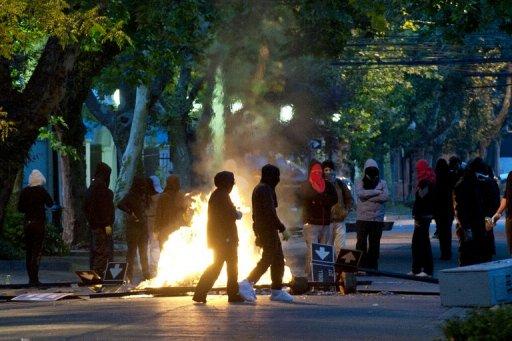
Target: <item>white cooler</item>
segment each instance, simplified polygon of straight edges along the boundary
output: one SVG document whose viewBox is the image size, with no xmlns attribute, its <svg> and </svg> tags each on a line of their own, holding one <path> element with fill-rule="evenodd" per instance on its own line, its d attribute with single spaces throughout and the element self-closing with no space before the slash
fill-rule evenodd
<svg viewBox="0 0 512 341">
<path fill-rule="evenodd" d="M 441 270 L 439 276 L 441 304 L 444 306 L 487 307 L 502 303 L 512 302 L 512 258 L 497 261 L 456 268 Z"/>
</svg>

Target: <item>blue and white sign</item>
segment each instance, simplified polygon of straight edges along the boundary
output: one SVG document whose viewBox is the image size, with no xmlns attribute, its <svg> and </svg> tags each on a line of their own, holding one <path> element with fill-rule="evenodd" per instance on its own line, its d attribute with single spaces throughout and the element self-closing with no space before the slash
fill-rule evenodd
<svg viewBox="0 0 512 341">
<path fill-rule="evenodd" d="M 334 253 L 333 246 L 329 245 L 323 244 L 312 243 L 312 261 L 313 263 L 317 262 L 324 263 L 330 263 L 330 264 L 334 263 Z"/>
</svg>

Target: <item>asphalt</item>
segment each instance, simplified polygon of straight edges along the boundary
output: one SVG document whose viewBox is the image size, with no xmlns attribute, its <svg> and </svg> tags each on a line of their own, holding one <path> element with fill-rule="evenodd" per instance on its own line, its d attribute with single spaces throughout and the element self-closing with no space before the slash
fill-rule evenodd
<svg viewBox="0 0 512 341">
<path fill-rule="evenodd" d="M 359 285 L 358 290 L 374 290 L 376 294 L 354 294 L 343 296 L 336 293 L 318 292 L 302 296 L 295 296 L 295 304 L 285 304 L 269 301 L 268 295 L 260 294 L 256 305 L 228 304 L 225 295 L 209 295 L 207 305 L 194 305 L 189 297 L 145 297 L 89 299 L 85 297 L 48 303 L 0 302 L 0 339 L 40 338 L 59 339 L 134 339 L 163 338 L 240 339 L 405 339 L 433 340 L 442 337 L 442 324 L 450 317 L 463 316 L 468 309 L 441 307 L 437 284 L 423 283 L 387 277 L 365 276 L 357 279 L 372 282 L 367 285 Z M 410 220 L 401 220 L 396 222 L 393 230 L 383 234 L 379 265 L 381 270 L 403 273 L 410 271 L 411 253 L 410 246 L 413 228 Z M 302 275 L 306 249 L 301 236 L 296 236 L 290 241 L 284 243 L 285 255 L 294 275 Z M 456 240 L 453 244 L 454 258 L 450 261 L 439 261 L 438 240 L 432 239 L 436 276 L 441 269 L 456 267 Z M 74 274 L 69 271 L 42 270 L 41 281 L 60 281 L 75 280 Z M 495 232 L 498 254 L 496 259 L 507 258 L 503 223 L 499 222 Z M 26 281 L 22 270 L 14 271 L 9 271 L 13 283 Z M 82 267 L 86 255 L 74 255 L 71 268 Z M 355 233 L 348 233 L 347 249 L 355 247 Z M 0 290 L 0 294 L 31 292 L 34 289 Z M 414 295 L 393 294 L 393 290 L 419 293 Z M 41 292 L 69 291 L 69 289 L 47 289 Z M 7 272 L 0 267 L 0 283 Z M 72 288 L 84 294 L 89 292 L 86 288 Z M 426 292 L 435 294 L 427 296 L 421 294 Z"/>
</svg>

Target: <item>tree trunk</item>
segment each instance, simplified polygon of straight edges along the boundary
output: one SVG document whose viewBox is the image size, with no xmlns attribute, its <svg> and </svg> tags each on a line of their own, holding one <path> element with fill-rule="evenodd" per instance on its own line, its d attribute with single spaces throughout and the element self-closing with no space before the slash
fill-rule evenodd
<svg viewBox="0 0 512 341">
<path fill-rule="evenodd" d="M 138 85 L 136 92 L 136 99 L 133 118 L 130 131 L 130 134 L 126 148 L 124 152 L 119 176 L 116 183 L 115 196 L 115 201 L 116 203 L 126 195 L 131 185 L 137 170 L 138 162 L 141 155 L 144 143 L 144 137 L 146 130 L 146 120 L 149 109 L 149 91 L 147 86 L 143 85 Z"/>
<path fill-rule="evenodd" d="M 181 184 L 184 188 L 189 188 L 191 184 L 192 161 L 191 156 L 191 150 L 187 132 L 188 128 L 188 120 L 185 118 L 175 120 L 173 124 L 169 127 L 172 134 L 170 137 L 170 145 L 171 159 L 173 163 L 175 173 L 179 175 Z"/>
</svg>

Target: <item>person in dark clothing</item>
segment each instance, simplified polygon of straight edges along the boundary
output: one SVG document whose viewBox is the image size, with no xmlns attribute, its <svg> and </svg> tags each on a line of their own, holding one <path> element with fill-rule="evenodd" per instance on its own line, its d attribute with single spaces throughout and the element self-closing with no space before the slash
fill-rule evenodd
<svg viewBox="0 0 512 341">
<path fill-rule="evenodd" d="M 156 211 L 156 228 L 158 232 L 158 238 L 161 250 L 171 233 L 175 231 L 185 224 L 183 216 L 187 207 L 185 198 L 182 192 L 180 192 L 180 182 L 179 177 L 175 175 L 171 175 L 167 179 L 164 192 L 159 196 Z"/>
<path fill-rule="evenodd" d="M 489 256 L 490 243 L 485 224 L 486 211 L 485 196 L 486 187 L 490 188 L 490 182 L 478 180 L 479 174 L 478 170 L 482 170 L 481 160 L 473 160 L 466 168 L 463 176 L 456 186 L 454 191 L 455 203 L 455 213 L 457 220 L 457 234 L 459 238 L 459 265 L 464 266 L 486 262 L 492 259 L 492 254 Z"/>
<path fill-rule="evenodd" d="M 26 248 L 26 267 L 30 285 L 40 285 L 38 274 L 39 265 L 43 247 L 43 243 L 45 235 L 45 207 L 52 207 L 54 202 L 44 187 L 46 181 L 40 170 L 34 169 L 29 176 L 29 185 L 21 191 L 18 204 L 18 211 L 24 214 L 24 237 Z"/>
<path fill-rule="evenodd" d="M 484 162 L 481 158 L 478 157 L 473 160 L 472 166 L 476 172 L 478 183 L 483 200 L 483 212 L 485 216 L 485 219 L 492 217 L 498 209 L 500 205 L 500 191 L 499 186 L 494 177 L 494 174 L 491 167 Z M 487 262 L 492 261 L 492 257 L 496 254 L 495 239 L 493 229 L 493 224 L 490 223 L 486 225 L 485 237 L 486 241 L 486 247 L 484 253 L 484 260 Z"/>
<path fill-rule="evenodd" d="M 115 210 L 113 202 L 113 193 L 109 188 L 111 169 L 107 164 L 100 162 L 97 166 L 93 179 L 85 194 L 84 212 L 91 232 L 90 268 L 96 272 L 99 276 L 103 277 L 108 262 L 113 261 L 113 251 L 112 228 L 115 218 Z"/>
<path fill-rule="evenodd" d="M 372 159 L 368 159 L 365 163 L 363 177 L 356 185 L 356 192 L 358 200 L 356 210 L 357 215 L 356 220 L 357 236 L 356 249 L 362 251 L 362 257 L 359 265 L 364 268 L 378 269 L 378 260 L 380 256 L 380 242 L 382 234 L 382 229 L 385 213 L 385 204 L 389 199 L 389 194 L 386 181 L 380 178 L 380 173 L 377 162 Z"/>
<path fill-rule="evenodd" d="M 260 183 L 254 189 L 252 195 L 253 229 L 256 236 L 256 245 L 262 247 L 263 251 L 261 259 L 246 279 L 239 283 L 239 291 L 241 296 L 248 301 L 255 301 L 256 297 L 253 286 L 270 267 L 272 284 L 270 300 L 289 302 L 293 301 L 293 297 L 286 292 L 282 290 L 282 282 L 285 262 L 281 243 L 278 232 L 283 233 L 283 239 L 287 240 L 289 236 L 284 225 L 277 215 L 276 209 L 278 205 L 275 189 L 280 180 L 280 172 L 278 167 L 268 164 L 262 168 L 262 174 Z"/>
<path fill-rule="evenodd" d="M 412 213 L 415 222 L 412 240 L 412 271 L 408 274 L 424 277 L 433 275 L 433 262 L 432 253 L 429 235 L 429 228 L 434 212 L 434 202 L 435 198 L 434 191 L 434 187 L 436 179 L 434 172 L 426 160 L 421 159 L 417 162 L 416 169 L 418 185 L 417 185 Z"/>
<path fill-rule="evenodd" d="M 456 156 L 452 156 L 449 160 L 448 166 L 449 170 L 449 176 L 452 189 L 453 189 L 463 176 L 464 174 L 464 169 L 463 169 L 461 160 Z"/>
<path fill-rule="evenodd" d="M 206 297 L 208 292 L 213 286 L 219 275 L 224 263 L 226 263 L 227 269 L 227 287 L 228 301 L 233 303 L 245 301 L 239 294 L 238 279 L 238 257 L 237 253 L 238 243 L 238 236 L 236 223 L 242 216 L 241 212 L 237 211 L 231 200 L 229 195 L 235 183 L 233 173 L 226 171 L 222 171 L 214 176 L 214 183 L 216 188 L 209 198 L 208 207 L 207 238 L 208 246 L 213 250 L 214 256 L 213 264 L 208 267 L 202 275 L 196 287 L 193 300 L 199 303 L 206 303 Z"/>
<path fill-rule="evenodd" d="M 126 258 L 127 266 L 126 277 L 133 283 L 133 271 L 136 255 L 138 250 L 143 280 L 149 279 L 150 275 L 148 261 L 148 244 L 149 238 L 148 233 L 146 212 L 150 203 L 150 199 L 146 179 L 136 176 L 130 189 L 126 196 L 118 203 L 118 208 L 127 214 L 126 230 L 127 252 Z"/>
<path fill-rule="evenodd" d="M 312 243 L 318 243 L 327 244 L 332 240 L 331 219 L 331 209 L 338 201 L 336 190 L 332 183 L 324 180 L 324 175 L 321 163 L 316 160 L 312 160 L 310 164 L 309 171 L 308 180 L 302 184 L 299 193 L 299 197 L 302 202 L 303 234 L 307 248 L 305 270 L 306 277 L 311 277 L 311 251 Z"/>
<path fill-rule="evenodd" d="M 450 260 L 452 255 L 451 245 L 452 243 L 452 226 L 454 217 L 453 198 L 453 185 L 448 164 L 445 159 L 440 158 L 437 162 L 435 170 L 436 176 L 434 207 L 434 217 L 436 224 L 436 229 L 438 232 L 438 236 L 441 254 L 440 259 L 443 260 Z"/>
</svg>

